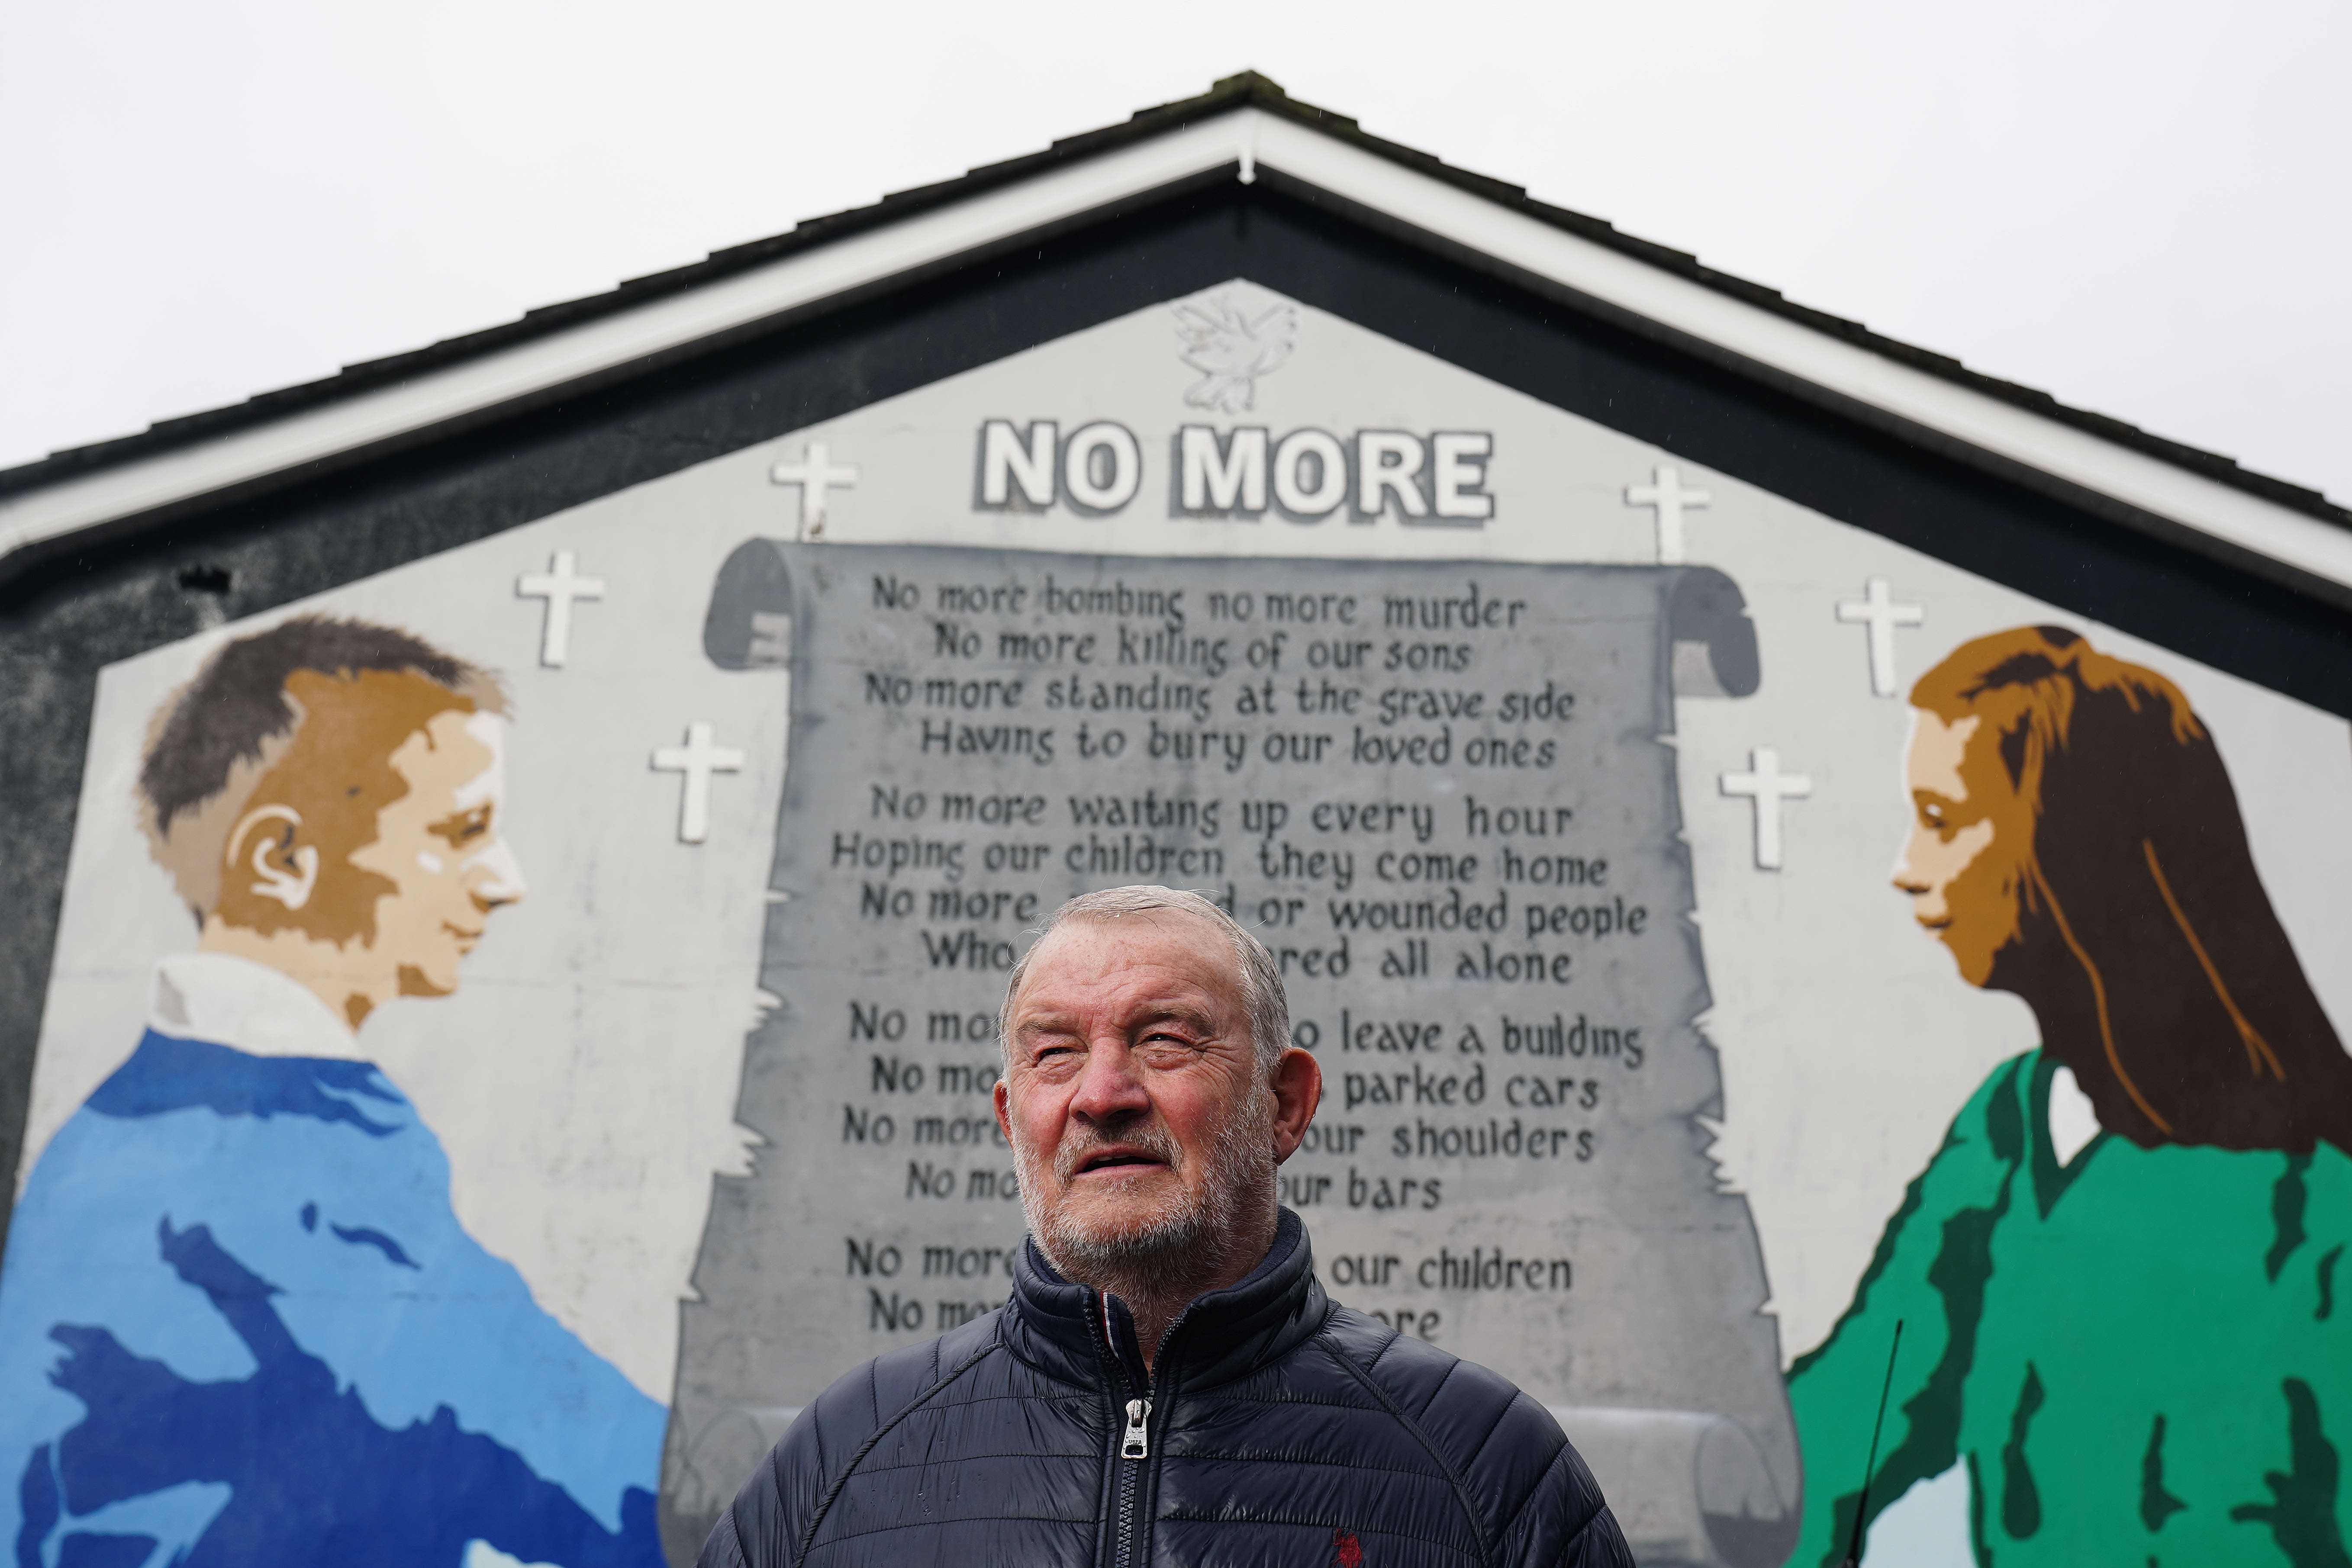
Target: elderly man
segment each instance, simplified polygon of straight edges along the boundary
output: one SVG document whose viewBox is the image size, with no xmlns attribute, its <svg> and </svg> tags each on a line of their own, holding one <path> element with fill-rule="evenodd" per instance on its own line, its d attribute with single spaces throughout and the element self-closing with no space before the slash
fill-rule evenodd
<svg viewBox="0 0 2352 1568">
<path fill-rule="evenodd" d="M 999 1025 L 1006 1061 L 995 1110 L 1015 1152 L 1030 1237 L 1006 1307 L 928 1343 L 878 1358 L 844 1378 L 804 1412 L 717 1525 L 701 1555 L 701 1568 L 838 1568 L 865 1563 L 1394 1565 L 1631 1564 L 1623 1540 L 1590 1473 L 1547 1412 L 1502 1379 L 1331 1301 L 1317 1283 L 1301 1221 L 1276 1205 L 1276 1168 L 1299 1146 L 1321 1094 L 1316 1058 L 1291 1046 L 1280 973 L 1265 948 L 1205 899 L 1158 887 L 1132 887 L 1083 896 L 1061 907 L 1012 976 Z"/>
</svg>

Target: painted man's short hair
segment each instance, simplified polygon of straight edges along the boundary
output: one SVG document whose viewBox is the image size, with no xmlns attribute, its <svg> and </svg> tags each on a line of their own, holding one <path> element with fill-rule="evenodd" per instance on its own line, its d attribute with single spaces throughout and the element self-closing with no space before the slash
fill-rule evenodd
<svg viewBox="0 0 2352 1568">
<path fill-rule="evenodd" d="M 287 691 L 289 679 L 302 670 L 348 681 L 367 671 L 409 674 L 440 686 L 472 708 L 504 714 L 505 696 L 490 674 L 404 631 L 361 621 L 305 615 L 226 645 L 210 657 L 194 678 L 162 704 L 152 721 L 137 784 L 141 821 L 153 854 L 200 920 L 216 905 L 220 890 L 221 858 L 227 833 L 254 788 L 291 745 L 303 718 L 301 707 Z"/>
</svg>

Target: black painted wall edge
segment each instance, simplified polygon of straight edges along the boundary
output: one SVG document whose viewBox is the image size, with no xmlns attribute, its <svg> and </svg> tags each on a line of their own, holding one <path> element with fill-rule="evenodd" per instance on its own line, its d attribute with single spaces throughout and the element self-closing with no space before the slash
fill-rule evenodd
<svg viewBox="0 0 2352 1568">
<path fill-rule="evenodd" d="M 2352 713 L 2352 616 L 2324 600 L 1824 401 L 1811 389 L 1761 382 L 1752 367 L 1518 278 L 1432 237 L 1371 223 L 1318 193 L 1214 176 L 970 258 L 603 380 L 238 498 L 216 498 L 112 542 L 83 539 L 0 586 L 0 893 L 11 918 L 0 927 L 0 1171 L 16 1169 L 99 671 L 105 664 L 561 510 L 1241 274 L 1507 385 L 1804 505 L 2341 715 Z"/>
</svg>

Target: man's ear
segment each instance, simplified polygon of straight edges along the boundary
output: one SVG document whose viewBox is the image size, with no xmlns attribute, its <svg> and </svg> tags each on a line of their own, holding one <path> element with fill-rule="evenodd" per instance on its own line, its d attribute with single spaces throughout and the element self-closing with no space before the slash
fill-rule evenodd
<svg viewBox="0 0 2352 1568">
<path fill-rule="evenodd" d="M 1311 1053 L 1295 1047 L 1285 1049 L 1272 1074 L 1270 1088 L 1276 1098 L 1274 1126 L 1274 1150 L 1276 1164 L 1286 1162 L 1299 1147 L 1322 1098 L 1322 1077 L 1318 1061 Z"/>
<path fill-rule="evenodd" d="M 225 881 L 251 873 L 257 879 L 248 884 L 251 893 L 280 902 L 291 911 L 302 909 L 316 889 L 320 862 L 318 848 L 307 842 L 299 814 L 288 805 L 273 804 L 249 810 L 232 831 L 224 852 Z"/>
<path fill-rule="evenodd" d="M 1009 1143 L 1013 1141 L 1013 1131 L 1009 1114 L 1009 1092 L 1005 1078 L 1000 1074 L 993 1087 L 992 1100 L 995 1115 L 1000 1128 Z"/>
</svg>

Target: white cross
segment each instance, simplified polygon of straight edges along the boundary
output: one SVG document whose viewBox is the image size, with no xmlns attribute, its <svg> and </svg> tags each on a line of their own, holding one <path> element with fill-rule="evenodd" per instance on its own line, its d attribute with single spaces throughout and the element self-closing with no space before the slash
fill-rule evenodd
<svg viewBox="0 0 2352 1568">
<path fill-rule="evenodd" d="M 826 515 L 826 491 L 831 487 L 851 488 L 857 481 L 858 470 L 855 466 L 829 464 L 829 448 L 823 443 L 812 442 L 805 445 L 802 458 L 796 463 L 777 463 L 772 469 L 772 483 L 799 485 L 802 491 L 800 522 L 803 529 L 813 535 L 822 532 Z"/>
<path fill-rule="evenodd" d="M 1779 870 L 1783 866 L 1780 805 L 1784 799 L 1805 797 L 1811 794 L 1811 781 L 1807 775 L 1780 773 L 1777 752 L 1769 748 L 1751 749 L 1750 772 L 1723 773 L 1719 783 L 1725 796 L 1754 798 L 1755 863 L 1759 868 Z"/>
<path fill-rule="evenodd" d="M 1925 621 L 1923 605 L 1891 602 L 1888 580 L 1873 577 L 1866 581 L 1866 599 L 1860 601 L 1842 601 L 1835 605 L 1836 619 L 1842 623 L 1867 623 L 1869 659 L 1873 692 L 1879 697 L 1893 697 L 1897 689 L 1893 631 L 1896 626 L 1917 626 Z"/>
<path fill-rule="evenodd" d="M 567 661 L 573 601 L 602 599 L 606 586 L 603 579 L 575 576 L 575 556 L 572 551 L 558 551 L 553 553 L 549 574 L 525 574 L 517 580 L 517 596 L 543 598 L 547 601 L 541 658 L 542 666 L 560 668 Z"/>
<path fill-rule="evenodd" d="M 681 748 L 659 748 L 651 754 L 653 770 L 680 772 L 683 775 L 678 837 L 681 842 L 698 844 L 707 841 L 709 826 L 709 798 L 711 777 L 716 773 L 740 771 L 747 761 L 743 751 L 714 746 L 714 727 L 706 721 L 693 721 L 687 728 L 687 744 Z"/>
<path fill-rule="evenodd" d="M 1655 512 L 1658 563 L 1666 566 L 1684 563 L 1684 510 L 1705 508 L 1711 500 L 1710 491 L 1681 489 L 1676 468 L 1671 466 L 1655 466 L 1653 484 L 1628 486 L 1624 493 L 1627 505 L 1652 507 Z"/>
</svg>

